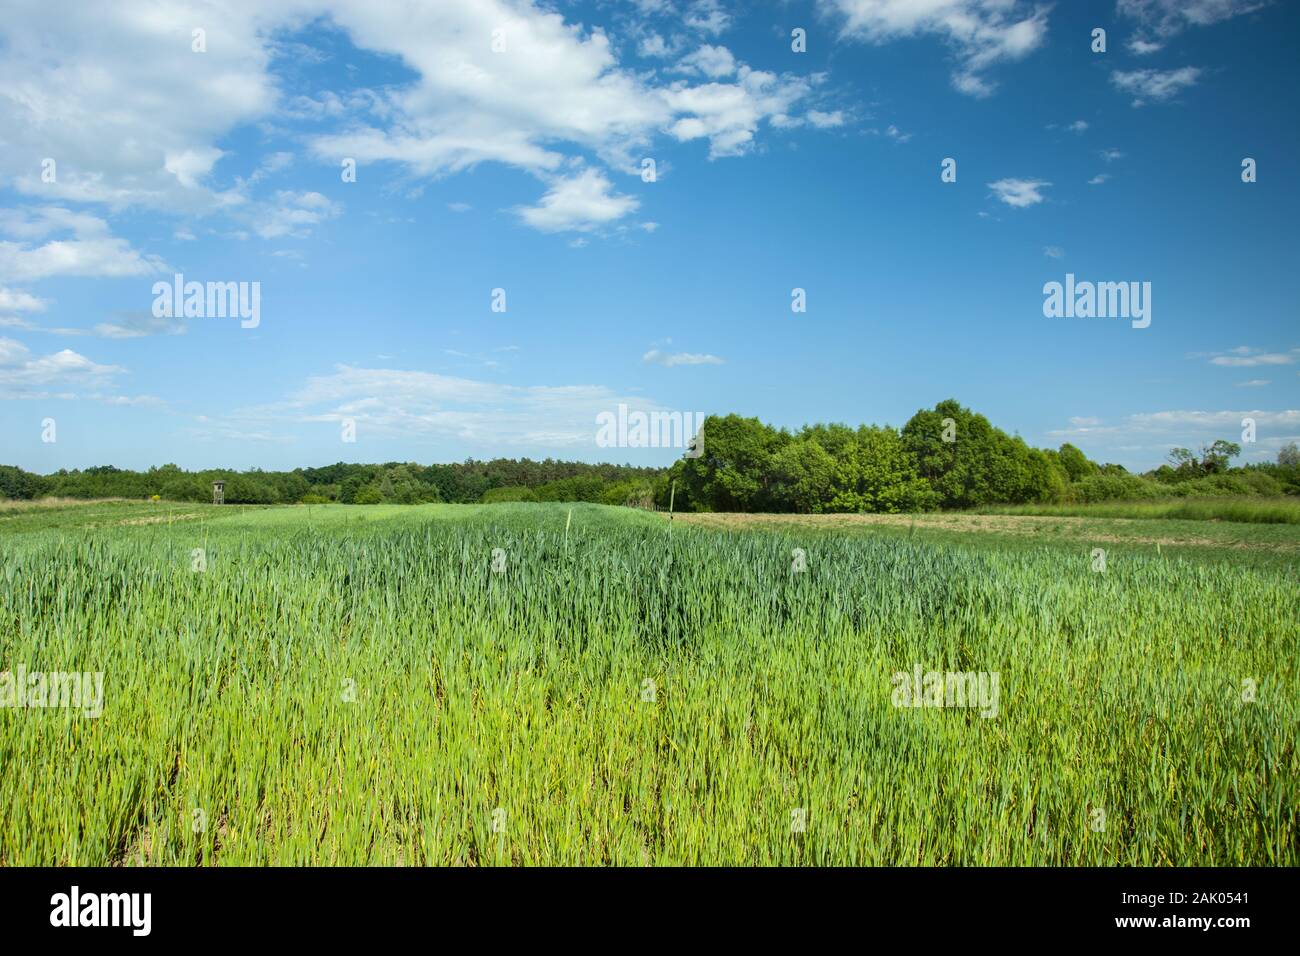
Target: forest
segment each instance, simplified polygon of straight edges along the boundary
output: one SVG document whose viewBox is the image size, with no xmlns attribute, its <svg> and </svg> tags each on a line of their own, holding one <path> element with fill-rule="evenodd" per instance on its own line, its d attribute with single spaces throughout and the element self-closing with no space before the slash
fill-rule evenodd
<svg viewBox="0 0 1300 956">
<path fill-rule="evenodd" d="M 987 418 L 950 399 L 916 413 L 900 430 L 887 425 L 812 424 L 793 431 L 732 414 L 705 418 L 702 455 L 659 468 L 522 458 L 426 465 L 415 462 L 343 463 L 284 471 L 212 469 L 189 471 L 169 463 L 138 472 L 107 465 L 41 475 L 0 464 L 0 495 L 8 499 L 62 498 L 85 499 L 119 498 L 198 502 L 211 500 L 213 480 L 225 481 L 224 501 L 234 504 L 395 504 L 537 501 L 579 501 L 675 510 L 795 513 L 906 513 L 1007 504 L 1062 504 L 1242 495 L 1271 497 L 1300 494 L 1300 452 L 1293 441 L 1282 449 L 1275 462 L 1233 467 L 1241 446 L 1222 439 L 1198 449 L 1172 448 L 1165 464 L 1139 475 L 1117 464 L 1094 462 L 1072 443 L 1041 450 L 991 424 Z"/>
</svg>

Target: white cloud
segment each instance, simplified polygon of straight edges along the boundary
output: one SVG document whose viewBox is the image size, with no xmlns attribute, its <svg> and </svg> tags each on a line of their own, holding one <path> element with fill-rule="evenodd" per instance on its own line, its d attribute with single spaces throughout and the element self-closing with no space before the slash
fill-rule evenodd
<svg viewBox="0 0 1300 956">
<path fill-rule="evenodd" d="M 1253 418 L 1259 430 L 1257 443 L 1246 447 L 1242 458 L 1266 459 L 1276 454 L 1276 450 L 1290 440 L 1300 440 L 1300 410 L 1271 411 L 1255 409 L 1214 411 L 1174 410 L 1134 414 L 1108 426 L 1093 418 L 1071 419 L 1069 428 L 1049 430 L 1046 434 L 1057 440 L 1087 439 L 1093 457 L 1101 450 L 1118 451 L 1141 450 L 1149 456 L 1149 465 L 1156 466 L 1173 446 L 1194 447 L 1221 438 L 1232 440 L 1240 434 L 1242 418 Z"/>
<path fill-rule="evenodd" d="M 1097 185 L 1104 184 L 1111 177 L 1107 174 L 1098 174 L 1088 180 L 1088 185 Z"/>
<path fill-rule="evenodd" d="M 311 147 L 321 159 L 349 156 L 360 160 L 404 163 L 416 176 L 442 176 L 485 162 L 500 162 L 522 168 L 548 182 L 577 155 L 593 152 L 611 167 L 627 170 L 663 130 L 679 140 L 708 138 L 711 159 L 747 152 L 760 123 L 788 113 L 791 106 L 810 92 L 812 80 L 751 70 L 718 46 L 697 50 L 688 66 L 713 80 L 697 86 L 680 80 L 666 86 L 621 66 L 605 32 L 566 23 L 562 15 L 522 0 L 427 4 L 412 8 L 365 3 L 360 0 L 330 0 L 333 20 L 362 48 L 395 55 L 418 76 L 411 85 L 385 93 L 383 125 L 361 124 L 313 138 Z M 687 8 L 688 21 L 705 32 L 725 26 L 725 11 L 709 3 Z M 473 38 L 489 36 L 496 27 L 505 30 L 506 53 L 500 55 Z M 642 55 L 668 55 L 677 52 L 653 35 L 642 38 Z"/>
<path fill-rule="evenodd" d="M 1199 68 L 1189 66 L 1173 70 L 1142 69 L 1131 71 L 1112 71 L 1110 78 L 1112 83 L 1117 89 L 1134 96 L 1132 103 L 1133 107 L 1140 107 L 1150 100 L 1162 102 L 1172 98 L 1183 90 L 1195 85 L 1201 72 Z"/>
<path fill-rule="evenodd" d="M 33 312 L 44 311 L 48 304 L 46 300 L 40 299 L 24 291 L 0 287 L 0 314 L 16 312 Z"/>
<path fill-rule="evenodd" d="M 105 404 L 113 406 L 136 407 L 142 406 L 155 407 L 160 407 L 167 404 L 163 399 L 150 395 L 128 396 L 116 395 L 94 395 L 90 397 Z"/>
<path fill-rule="evenodd" d="M 1020 3 L 1015 0 L 847 0 L 819 0 L 821 7 L 843 18 L 842 34 L 878 44 L 922 34 L 934 34 L 943 38 L 955 49 L 958 62 L 951 78 L 955 88 L 968 95 L 978 97 L 989 96 L 996 87 L 982 75 L 996 63 L 1021 59 L 1039 48 L 1046 34 L 1047 7 Z"/>
<path fill-rule="evenodd" d="M 1078 134 L 1085 132 L 1089 128 L 1089 124 L 1085 121 L 1081 120 L 1076 120 L 1067 126 L 1066 129 L 1071 132 Z"/>
<path fill-rule="evenodd" d="M 1112 148 L 1100 150 L 1098 154 L 1104 162 L 1109 163 L 1113 162 L 1124 157 L 1124 153 L 1118 149 Z"/>
<path fill-rule="evenodd" d="M 731 23 L 731 16 L 723 9 L 719 0 L 695 0 L 688 6 L 684 20 L 687 26 L 704 33 L 715 35 L 726 31 Z"/>
<path fill-rule="evenodd" d="M 535 207 L 519 207 L 515 210 L 526 223 L 542 231 L 551 232 L 571 230 L 588 231 L 616 220 L 636 210 L 640 202 L 631 196 L 613 193 L 611 182 L 600 170 L 589 168 L 573 176 L 555 180 L 550 189 Z"/>
<path fill-rule="evenodd" d="M 670 45 L 659 33 L 649 33 L 641 38 L 638 44 L 638 55 L 647 58 L 657 58 L 666 59 L 676 54 L 680 48 L 681 44 L 677 39 Z"/>
<path fill-rule="evenodd" d="M 683 72 L 694 73 L 701 73 L 715 79 L 736 73 L 736 60 L 727 47 L 707 45 L 703 45 L 692 53 L 680 59 L 677 64 L 677 69 Z"/>
<path fill-rule="evenodd" d="M 101 337 L 115 339 L 128 339 L 159 335 L 177 335 L 185 333 L 186 327 L 183 318 L 155 317 L 150 311 L 121 314 L 116 322 L 97 324 L 94 329 L 94 334 Z"/>
<path fill-rule="evenodd" d="M 1128 42 L 1128 49 L 1136 55 L 1148 55 L 1158 51 L 1164 47 L 1162 43 L 1146 40 L 1140 37 L 1135 36 Z"/>
<path fill-rule="evenodd" d="M 371 0 L 284 0 L 280 2 L 181 0 L 147 7 L 68 0 L 56 18 L 38 0 L 10 0 L 0 27 L 0 182 L 49 199 L 104 203 L 115 209 L 138 204 L 185 216 L 218 213 L 235 216 L 241 230 L 268 237 L 301 236 L 337 208 L 303 204 L 307 193 L 282 190 L 265 202 L 254 197 L 252 188 L 294 161 L 288 152 L 269 153 L 247 176 L 222 179 L 222 170 L 243 159 L 229 147 L 233 130 L 289 117 L 325 124 L 308 142 L 315 159 L 336 165 L 341 157 L 403 164 L 414 177 L 442 177 L 487 161 L 525 169 L 548 184 L 577 157 L 594 155 L 611 168 L 625 169 L 665 132 L 677 139 L 708 138 L 711 159 L 749 151 L 763 121 L 777 125 L 813 87 L 815 79 L 750 70 L 724 47 L 707 43 L 687 60 L 705 84 L 666 83 L 622 64 L 605 30 L 571 22 L 542 0 L 463 0 L 459 2 L 374 4 Z M 395 58 L 414 78 L 380 90 L 282 95 L 276 60 L 313 52 L 285 37 L 315 21 L 340 29 L 361 50 Z M 727 8 L 713 0 L 674 4 L 641 0 L 641 12 L 679 15 L 685 29 L 711 39 L 731 24 Z M 666 41 L 633 25 L 643 55 L 678 56 L 685 40 Z M 191 51 L 189 34 L 196 24 L 208 30 L 206 54 Z M 41 182 L 41 157 L 57 161 L 56 182 Z M 484 37 L 502 28 L 507 52 L 495 53 Z"/>
<path fill-rule="evenodd" d="M 1060 247 L 1056 246 L 1046 246 L 1043 251 L 1045 256 L 1055 259 L 1062 259 L 1065 254 L 1064 250 Z"/>
<path fill-rule="evenodd" d="M 1187 26 L 1205 26 L 1258 10 L 1268 5 L 1269 0 L 1118 0 L 1117 11 L 1122 15 L 1135 19 L 1161 36 L 1172 36 Z"/>
<path fill-rule="evenodd" d="M 1294 350 L 1288 353 L 1270 353 L 1244 346 L 1233 350 L 1228 353 L 1215 355 L 1210 358 L 1210 364 L 1228 367 L 1251 367 L 1285 365 L 1294 364 L 1300 356 L 1300 350 Z"/>
<path fill-rule="evenodd" d="M 701 365 L 715 365 L 724 364 L 724 360 L 717 356 L 709 354 L 693 353 L 665 353 L 657 349 L 652 349 L 642 355 L 642 360 L 647 363 L 660 365 L 667 367 Z"/>
<path fill-rule="evenodd" d="M 164 5 L 107 4 L 86 0 L 63 3 L 56 16 L 41 0 L 7 0 L 0 33 L 0 178 L 9 179 L 20 192 L 48 199 L 100 202 L 116 206 L 140 204 L 170 211 L 209 211 L 222 201 L 206 181 L 221 153 L 214 143 L 237 126 L 266 115 L 275 105 L 275 84 L 266 70 L 271 57 L 270 28 L 300 15 L 295 2 L 271 14 L 268 4 L 224 3 L 217 8 L 204 0 L 174 0 Z M 190 29 L 202 23 L 208 31 L 207 53 L 192 53 Z M 56 160 L 56 181 L 42 182 L 41 158 Z"/>
<path fill-rule="evenodd" d="M 350 417 L 367 436 L 400 438 L 450 438 L 474 445 L 498 448 L 595 446 L 596 416 L 623 403 L 635 410 L 667 410 L 645 399 L 625 396 L 601 385 L 515 386 L 428 372 L 338 365 L 328 374 L 314 376 L 280 403 L 233 410 L 222 417 L 233 427 L 264 434 L 279 423 L 334 423 Z"/>
<path fill-rule="evenodd" d="M 166 271 L 166 264 L 158 257 L 144 254 L 133 248 L 127 240 L 112 236 L 107 223 L 100 218 L 59 207 L 0 210 L 0 233 L 21 241 L 0 240 L 0 281 L 29 282 L 57 276 L 106 277 L 142 276 Z"/>
<path fill-rule="evenodd" d="M 317 192 L 297 192 L 289 190 L 280 190 L 275 193 L 274 201 L 260 205 L 251 212 L 252 226 L 259 236 L 265 239 L 288 237 L 302 238 L 310 233 L 310 227 L 339 215 L 340 205 Z"/>
<path fill-rule="evenodd" d="M 51 387 L 63 390 L 84 386 L 97 387 L 126 370 L 118 366 L 97 364 L 79 353 L 67 349 L 45 356 L 33 357 L 27 347 L 12 339 L 0 338 L 0 398 L 10 399 L 46 397 Z"/>
<path fill-rule="evenodd" d="M 1271 384 L 1271 380 L 1265 379 L 1253 379 L 1236 383 L 1236 387 L 1263 387 Z"/>
<path fill-rule="evenodd" d="M 846 120 L 842 111 L 825 112 L 817 110 L 810 110 L 806 115 L 808 122 L 815 127 L 820 129 L 840 127 L 844 125 Z"/>
<path fill-rule="evenodd" d="M 1183 429 L 1200 430 L 1213 429 L 1239 431 L 1241 427 L 1241 420 L 1246 417 L 1253 418 L 1258 426 L 1269 428 L 1287 429 L 1300 427 L 1300 410 L 1269 411 L 1256 409 L 1239 411 L 1204 411 L 1186 410 L 1166 411 L 1132 415 L 1129 420 L 1133 428 L 1161 431 Z"/>
<path fill-rule="evenodd" d="M 1016 208 L 1024 208 L 1045 201 L 1041 191 L 1052 184 L 1046 181 L 1030 179 L 1006 178 L 986 184 L 1001 202 Z"/>
<path fill-rule="evenodd" d="M 673 113 L 682 116 L 668 127 L 668 132 L 680 141 L 709 138 L 711 159 L 741 155 L 750 150 L 757 129 L 763 120 L 787 116 L 792 106 L 811 92 L 811 80 L 754 70 L 742 65 L 738 69 L 735 83 L 714 82 L 692 87 L 679 81 L 662 94 Z"/>
</svg>

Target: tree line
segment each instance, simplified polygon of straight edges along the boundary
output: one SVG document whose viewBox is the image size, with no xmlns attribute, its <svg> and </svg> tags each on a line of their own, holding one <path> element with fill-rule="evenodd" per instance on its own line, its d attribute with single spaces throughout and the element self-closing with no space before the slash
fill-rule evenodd
<svg viewBox="0 0 1300 956">
<path fill-rule="evenodd" d="M 793 432 L 734 415 L 706 419 L 700 457 L 680 460 L 669 469 L 668 479 L 675 487 L 675 506 L 685 510 L 806 513 L 911 512 L 1008 504 L 1087 502 L 1193 496 L 1300 494 L 1300 454 L 1293 443 L 1282 450 L 1277 463 L 1230 468 L 1229 460 L 1241 453 L 1238 445 L 1218 440 L 1197 454 L 1181 448 L 1172 450 L 1169 463 L 1144 474 L 1132 474 L 1119 464 L 1094 462 L 1068 442 L 1055 450 L 1033 448 L 952 399 L 918 412 L 903 427 L 812 424 Z"/>
<path fill-rule="evenodd" d="M 684 510 L 813 513 L 914 512 L 1005 504 L 1090 502 L 1192 496 L 1300 494 L 1300 453 L 1294 443 L 1281 450 L 1277 462 L 1232 468 L 1241 446 L 1220 439 L 1198 450 L 1172 448 L 1168 462 L 1139 476 L 1117 464 L 1094 462 L 1071 443 L 1055 449 L 1038 449 L 992 425 L 987 418 L 950 399 L 918 412 L 902 427 L 813 423 L 793 432 L 733 414 L 706 418 L 698 457 L 684 457 L 667 468 L 506 458 L 446 464 L 338 464 L 287 471 L 183 470 L 172 463 L 140 472 L 105 466 L 40 475 L 0 465 L 0 495 L 9 498 L 154 498 L 178 501 L 210 501 L 213 480 L 224 480 L 226 502 L 253 504 L 337 502 L 347 504 L 450 502 L 575 501 Z"/>
</svg>

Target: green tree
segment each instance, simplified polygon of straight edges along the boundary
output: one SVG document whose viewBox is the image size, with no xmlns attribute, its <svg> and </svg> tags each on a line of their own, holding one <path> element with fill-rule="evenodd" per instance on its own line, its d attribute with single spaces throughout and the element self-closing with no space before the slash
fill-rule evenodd
<svg viewBox="0 0 1300 956">
<path fill-rule="evenodd" d="M 1087 458 L 1083 452 L 1072 444 L 1064 443 L 1059 448 L 1058 453 L 1060 465 L 1063 467 L 1070 482 L 1080 481 L 1088 476 L 1097 472 L 1097 466 Z"/>
<path fill-rule="evenodd" d="M 806 514 L 826 511 L 834 498 L 837 461 L 817 442 L 807 437 L 787 443 L 772 455 L 770 461 L 770 502 L 774 510 Z"/>
<path fill-rule="evenodd" d="M 373 484 L 368 484 L 358 490 L 354 498 L 354 503 L 360 505 L 383 504 L 384 498 L 378 487 Z"/>
<path fill-rule="evenodd" d="M 1241 451 L 1241 445 L 1224 440 L 1216 440 L 1212 444 L 1202 447 L 1201 462 L 1201 470 L 1208 474 L 1219 474 L 1227 471 L 1230 459 L 1239 455 Z"/>
<path fill-rule="evenodd" d="M 773 502 L 770 487 L 772 479 L 772 457 L 791 439 L 787 433 L 777 431 L 754 418 L 727 415 L 722 417 L 710 416 L 705 420 L 702 454 L 697 458 L 684 458 L 674 465 L 673 476 L 679 480 L 679 506 L 683 509 L 725 511 L 772 511 Z"/>
</svg>

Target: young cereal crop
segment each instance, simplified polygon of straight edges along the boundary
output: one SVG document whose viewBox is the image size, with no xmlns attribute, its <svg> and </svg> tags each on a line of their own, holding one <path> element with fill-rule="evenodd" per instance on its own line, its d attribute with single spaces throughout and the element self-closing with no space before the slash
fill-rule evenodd
<svg viewBox="0 0 1300 956">
<path fill-rule="evenodd" d="M 1293 568 L 1241 568 L 1111 550 L 1102 572 L 1084 548 L 977 549 L 919 539 L 756 530 L 729 534 L 600 506 L 569 506 L 526 505 L 276 509 L 166 523 L 29 530 L 0 537 L 0 670 L 103 672 L 102 715 L 55 707 L 0 707 L 0 864 L 725 864 L 1298 865 L 1299 606 Z M 895 675 L 922 671 L 997 675 L 996 714 L 969 707 L 897 706 Z"/>
</svg>

